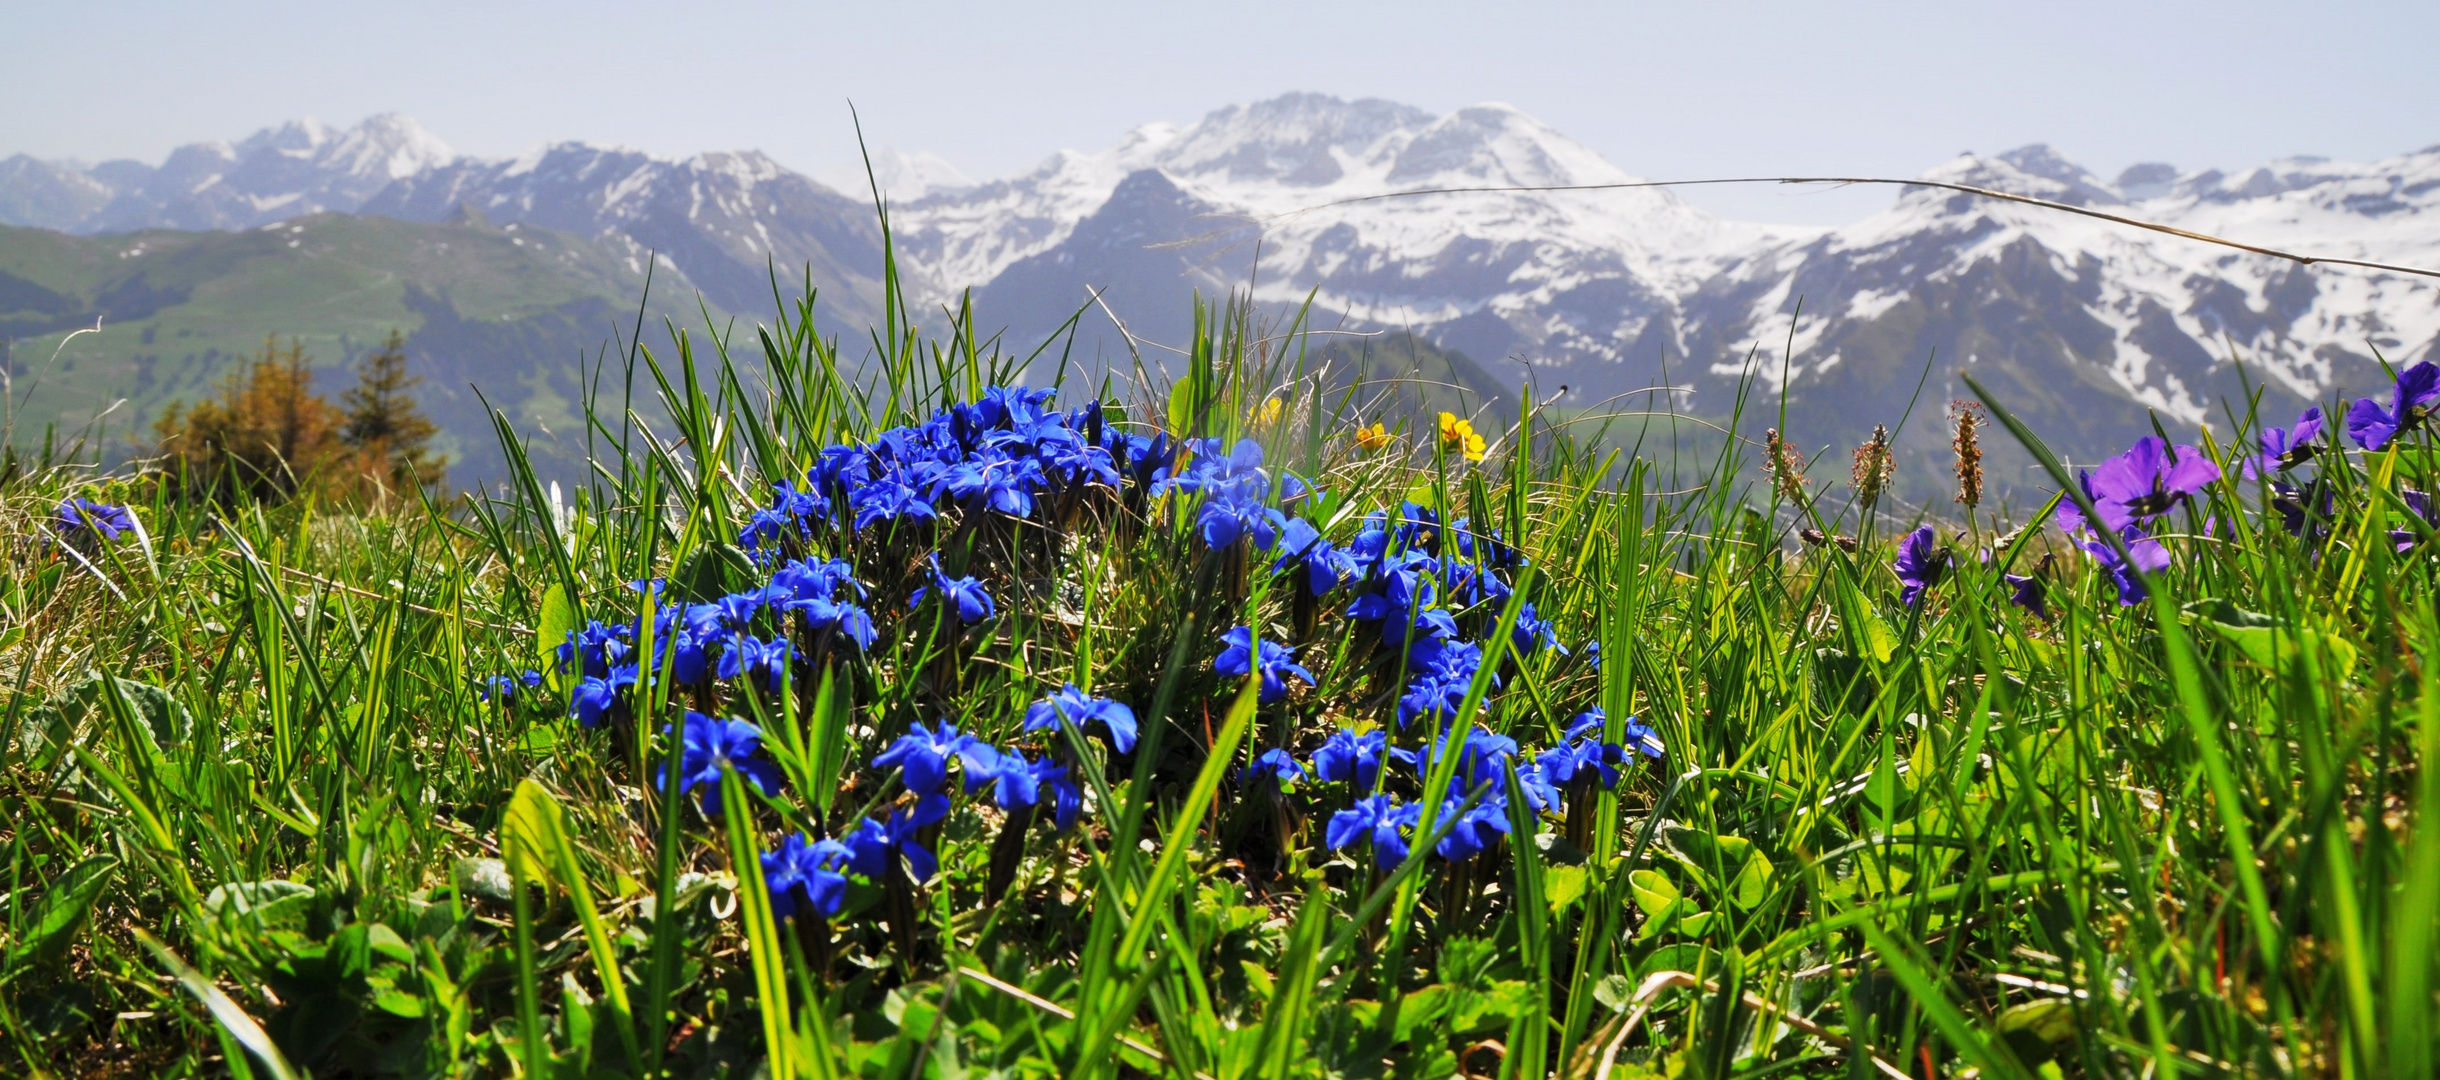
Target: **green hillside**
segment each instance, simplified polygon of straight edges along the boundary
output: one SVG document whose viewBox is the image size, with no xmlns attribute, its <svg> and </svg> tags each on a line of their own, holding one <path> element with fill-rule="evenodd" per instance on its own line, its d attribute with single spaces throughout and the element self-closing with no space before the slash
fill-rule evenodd
<svg viewBox="0 0 2440 1080">
<path fill-rule="evenodd" d="M 643 251 L 516 224 L 497 227 L 472 217 L 440 225 L 336 214 L 306 217 L 240 233 L 145 232 L 84 238 L 34 229 L 0 228 L 0 358 L 12 379 L 13 438 L 22 443 L 53 421 L 65 433 L 91 426 L 106 451 L 124 452 L 168 404 L 213 393 L 222 377 L 259 350 L 266 334 L 301 338 L 331 394 L 349 383 L 349 365 L 394 329 L 407 333 L 411 368 L 426 379 L 418 394 L 444 430 L 440 442 L 461 482 L 489 474 L 497 453 L 475 386 L 530 432 L 577 432 L 580 361 L 611 345 L 614 329 L 630 328 L 645 285 Z M 692 287 L 665 267 L 654 276 L 655 308 L 699 325 Z M 99 319 L 100 331 L 61 341 Z"/>
</svg>

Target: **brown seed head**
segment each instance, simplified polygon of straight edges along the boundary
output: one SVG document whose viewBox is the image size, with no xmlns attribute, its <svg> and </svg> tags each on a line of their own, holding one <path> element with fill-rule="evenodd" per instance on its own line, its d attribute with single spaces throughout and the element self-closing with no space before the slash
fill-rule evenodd
<svg viewBox="0 0 2440 1080">
<path fill-rule="evenodd" d="M 1888 430 L 1885 425 L 1876 424 L 1871 438 L 1854 451 L 1851 472 L 1851 482 L 1859 504 L 1867 510 L 1874 506 L 1890 480 L 1894 465 L 1890 450 Z"/>
<path fill-rule="evenodd" d="M 1803 503 L 1808 481 L 1803 474 L 1804 458 L 1784 441 L 1776 428 L 1766 430 L 1766 459 L 1764 466 L 1780 494 L 1791 502 Z"/>
<path fill-rule="evenodd" d="M 1982 453 L 1979 443 L 1978 429 L 1985 421 L 1983 406 L 1978 401 L 1952 401 L 1948 414 L 1955 427 L 1952 445 L 1955 458 L 1955 474 L 1959 484 L 1956 500 L 1971 510 L 1979 504 L 1983 492 Z"/>
</svg>

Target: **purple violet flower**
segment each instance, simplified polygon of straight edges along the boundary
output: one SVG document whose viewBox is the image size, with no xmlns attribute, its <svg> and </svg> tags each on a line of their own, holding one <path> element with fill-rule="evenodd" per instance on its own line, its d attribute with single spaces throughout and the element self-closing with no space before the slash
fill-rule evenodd
<svg viewBox="0 0 2440 1080">
<path fill-rule="evenodd" d="M 1918 606 L 1925 592 L 1940 581 L 1948 569 L 1948 552 L 1937 547 L 1934 528 L 1928 524 L 1919 527 L 1902 540 L 1893 567 L 1903 586 L 1900 599 L 1903 605 L 1911 608 Z"/>
<path fill-rule="evenodd" d="M 2347 434 L 2362 448 L 2369 451 L 2381 450 L 2398 435 L 2420 426 L 2435 402 L 2440 402 L 2440 367 L 2428 360 L 2410 366 L 2397 375 L 2393 389 L 2392 408 L 2384 409 L 2371 398 L 2358 399 L 2349 409 L 2346 418 Z"/>
</svg>

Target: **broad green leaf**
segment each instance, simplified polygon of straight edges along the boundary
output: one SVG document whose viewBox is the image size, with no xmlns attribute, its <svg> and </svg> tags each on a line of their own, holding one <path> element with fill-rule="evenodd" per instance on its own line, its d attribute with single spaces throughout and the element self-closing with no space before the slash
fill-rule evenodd
<svg viewBox="0 0 2440 1080">
<path fill-rule="evenodd" d="M 531 779 L 520 781 L 512 796 L 500 832 L 501 851 L 512 878 L 518 884 L 551 884 L 557 851 L 563 845 L 561 809 L 543 788 Z"/>
<path fill-rule="evenodd" d="M 562 586 L 554 583 L 544 591 L 539 608 L 536 632 L 535 663 L 554 692 L 566 692 L 558 661 L 558 650 L 580 626 L 575 608 Z"/>
<path fill-rule="evenodd" d="M 109 883 L 120 861 L 109 855 L 95 855 L 78 862 L 45 888 L 25 937 L 10 947 L 0 970 L 12 971 L 29 963 L 48 963 L 64 954 L 73 936 Z"/>
<path fill-rule="evenodd" d="M 1589 873 L 1583 866 L 1562 866 L 1548 867 L 1543 874 L 1544 886 L 1549 908 L 1555 917 L 1583 896 L 1587 888 Z"/>
<path fill-rule="evenodd" d="M 1860 632 L 1863 642 L 1875 660 L 1888 664 L 1895 655 L 1899 642 L 1898 637 L 1885 620 L 1870 608 L 1862 608 Z"/>
<path fill-rule="evenodd" d="M 2318 684 L 2333 676 L 2343 679 L 2353 672 L 2358 650 L 2343 638 L 2311 629 L 2290 627 L 2269 616 L 2247 611 L 2223 599 L 2209 599 L 2188 604 L 2182 609 L 2188 621 L 2211 630 L 2236 647 L 2255 665 L 2277 672 L 2288 667 L 2301 656 L 2307 675 Z M 2325 661 L 2337 670 L 2324 673 Z"/>
<path fill-rule="evenodd" d="M 1659 871 L 1639 868 L 1629 874 L 1630 893 L 1635 903 L 1649 916 L 1656 917 L 1679 901 L 1682 894 L 1675 884 Z"/>
<path fill-rule="evenodd" d="M 1723 838 L 1723 848 L 1727 848 L 1726 840 L 1734 839 L 1745 848 L 1744 863 L 1729 883 L 1727 891 L 1730 900 L 1740 908 L 1749 910 L 1760 904 L 1767 897 L 1773 869 L 1770 859 L 1748 842 L 1735 838 Z"/>
</svg>

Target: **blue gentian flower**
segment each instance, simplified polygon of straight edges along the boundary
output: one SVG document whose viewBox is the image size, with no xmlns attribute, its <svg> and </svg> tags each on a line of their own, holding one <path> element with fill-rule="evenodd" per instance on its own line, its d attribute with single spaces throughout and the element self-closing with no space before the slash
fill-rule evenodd
<svg viewBox="0 0 2440 1080">
<path fill-rule="evenodd" d="M 1458 760 L 1452 771 L 1449 795 L 1453 797 L 1461 796 L 1473 788 L 1488 783 L 1496 790 L 1500 785 L 1504 772 L 1503 763 L 1517 754 L 1519 747 L 1513 738 L 1493 733 L 1478 725 L 1467 732 L 1457 749 Z M 1438 753 L 1449 745 L 1448 734 L 1445 730 L 1435 742 L 1434 752 Z"/>
<path fill-rule="evenodd" d="M 1398 713 L 1401 730 L 1418 717 L 1431 717 L 1437 729 L 1453 720 L 1468 694 L 1481 666 L 1482 654 L 1479 647 L 1469 642 L 1426 637 L 1420 641 L 1410 660 L 1412 666 L 1407 687 L 1400 699 Z"/>
<path fill-rule="evenodd" d="M 731 632 L 747 632 L 770 598 L 765 590 L 758 588 L 743 592 L 724 595 L 713 602 L 712 606 L 717 610 L 720 627 Z"/>
<path fill-rule="evenodd" d="M 1469 559 L 1475 559 L 1479 548 L 1481 555 L 1480 561 L 1485 567 L 1496 570 L 1509 570 L 1524 565 L 1525 560 L 1515 547 L 1505 542 L 1500 531 L 1496 528 L 1481 532 L 1471 528 L 1469 519 L 1462 518 L 1452 523 L 1451 530 L 1454 535 L 1460 554 Z"/>
<path fill-rule="evenodd" d="M 892 867 L 892 855 L 901 856 L 917 883 L 929 881 L 938 871 L 937 857 L 918 839 L 920 830 L 945 818 L 950 810 L 947 795 L 935 793 L 918 798 L 912 808 L 893 808 L 885 820 L 863 819 L 842 841 L 847 851 L 847 868 L 875 882 L 883 881 Z"/>
<path fill-rule="evenodd" d="M 928 795 L 937 792 L 946 774 L 948 760 L 973 744 L 972 736 L 960 734 L 956 726 L 944 719 L 934 729 L 916 722 L 909 733 L 901 736 L 871 761 L 874 769 L 900 769 L 905 787 L 918 795 Z"/>
<path fill-rule="evenodd" d="M 811 841 L 802 833 L 789 836 L 778 850 L 762 854 L 761 862 L 774 916 L 783 919 L 791 918 L 801 905 L 825 920 L 835 917 L 845 902 L 848 883 L 845 873 L 850 855 L 847 846 L 831 839 Z"/>
<path fill-rule="evenodd" d="M 768 692 L 779 693 L 790 662 L 795 656 L 793 644 L 784 638 L 765 641 L 739 634 L 731 639 L 728 647 L 721 655 L 717 671 L 719 679 L 734 681 L 750 676 Z"/>
<path fill-rule="evenodd" d="M 702 803 L 707 816 L 718 817 L 723 811 L 720 794 L 722 766 L 726 765 L 766 795 L 776 792 L 782 781 L 776 764 L 756 756 L 761 735 L 759 728 L 743 720 L 717 718 L 689 710 L 685 715 L 681 735 L 683 750 L 677 766 L 681 793 L 703 787 Z M 663 763 L 662 783 L 668 783 L 667 762 Z"/>
<path fill-rule="evenodd" d="M 1287 750 L 1279 748 L 1271 748 L 1256 756 L 1253 761 L 1244 771 L 1242 777 L 1248 779 L 1261 776 L 1269 776 L 1283 784 L 1303 781 L 1305 774 L 1303 768 Z"/>
<path fill-rule="evenodd" d="M 796 527 L 793 518 L 778 508 L 765 508 L 754 511 L 749 517 L 747 524 L 739 530 L 738 546 L 749 553 L 759 554 L 776 545 Z"/>
<path fill-rule="evenodd" d="M 597 621 L 589 621 L 586 627 L 570 632 L 568 639 L 559 646 L 557 653 L 560 671 L 603 678 L 608 675 L 611 667 L 624 661 L 631 650 L 632 628 L 625 625 L 609 626 Z"/>
<path fill-rule="evenodd" d="M 1215 660 L 1215 670 L 1224 676 L 1243 677 L 1258 671 L 1262 682 L 1258 700 L 1264 704 L 1275 703 L 1287 694 L 1286 677 L 1293 675 L 1311 686 L 1316 681 L 1310 672 L 1294 662 L 1294 649 L 1285 645 L 1257 639 L 1249 627 L 1239 626 L 1223 634 L 1223 641 L 1227 646 Z"/>
<path fill-rule="evenodd" d="M 1289 519 L 1280 534 L 1278 545 L 1280 554 L 1273 564 L 1274 572 L 1281 572 L 1301 568 L 1306 572 L 1302 580 L 1307 594 L 1318 597 L 1331 592 L 1356 577 L 1355 560 L 1346 552 L 1333 547 L 1310 522 L 1302 518 Z"/>
<path fill-rule="evenodd" d="M 2440 367 L 2429 361 L 2421 361 L 2400 372 L 2395 379 L 2391 409 L 2384 409 L 2371 398 L 2358 399 L 2349 409 L 2346 419 L 2347 434 L 2360 446 L 2369 451 L 2382 450 L 2397 435 L 2419 427 L 2440 397 Z"/>
<path fill-rule="evenodd" d="M 1351 808 L 1334 813 L 1326 825 L 1326 842 L 1331 850 L 1342 850 L 1358 843 L 1371 843 L 1377 866 L 1385 870 L 1396 867 L 1409 855 L 1409 842 L 1405 832 L 1419 819 L 1420 805 L 1399 805 L 1387 794 L 1376 794 L 1358 800 Z"/>
<path fill-rule="evenodd" d="M 105 504 L 80 497 L 70 497 L 62 500 L 54 510 L 52 525 L 55 531 L 65 539 L 74 540 L 97 538 L 103 541 L 115 541 L 124 533 L 134 530 L 135 522 L 128 507 Z"/>
<path fill-rule="evenodd" d="M 1313 773 L 1318 780 L 1333 782 L 1352 781 L 1357 789 L 1368 791 L 1374 787 L 1387 746 L 1385 733 L 1377 728 L 1360 734 L 1341 729 L 1332 733 L 1312 755 Z"/>
<path fill-rule="evenodd" d="M 1561 656 L 1568 655 L 1568 650 L 1559 643 L 1551 623 L 1540 618 L 1531 601 L 1521 605 L 1519 616 L 1512 633 L 1513 648 L 1519 656 L 1531 656 L 1544 647 L 1552 648 Z"/>
<path fill-rule="evenodd" d="M 2401 498 L 2413 512 L 2425 530 L 2440 528 L 2440 517 L 2436 517 L 2434 501 L 2428 493 L 2410 488 L 2401 490 Z M 2420 536 L 2412 525 L 2390 530 L 2389 534 L 2396 552 L 2402 553 L 2414 547 Z"/>
<path fill-rule="evenodd" d="M 1548 812 L 1557 809 L 1562 804 L 1562 795 L 1544 767 L 1541 758 L 1537 757 L 1526 762 L 1517 772 L 1520 791 L 1528 803 L 1536 812 Z M 1554 748 L 1544 751 L 1544 756 L 1562 751 Z"/>
<path fill-rule="evenodd" d="M 941 568 L 936 554 L 931 557 L 932 579 L 929 585 L 918 587 L 909 598 L 910 609 L 920 606 L 927 595 L 934 595 L 945 608 L 953 608 L 962 624 L 973 624 L 996 614 L 996 605 L 980 581 L 972 576 L 950 578 Z"/>
<path fill-rule="evenodd" d="M 1505 798 L 1495 792 L 1488 792 L 1471 807 L 1459 814 L 1463 801 L 1455 796 L 1444 801 L 1440 813 L 1444 820 L 1453 815 L 1455 819 L 1451 827 L 1434 848 L 1434 852 L 1450 863 L 1463 862 L 1488 849 L 1511 831 Z"/>
<path fill-rule="evenodd" d="M 987 786 L 991 788 L 993 802 L 1003 810 L 1012 810 L 1034 805 L 1039 800 L 1039 778 L 1033 766 L 1022 754 L 1014 751 L 1003 751 L 976 740 L 970 740 L 959 752 L 965 789 L 969 794 Z"/>
<path fill-rule="evenodd" d="M 1537 759 L 1540 770 L 1554 785 L 1566 785 L 1580 776 L 1597 776 L 1603 788 L 1613 788 L 1619 775 L 1617 765 L 1625 759 L 1626 749 L 1620 745 L 1602 742 L 1600 737 L 1607 720 L 1601 709 L 1592 709 L 1578 715 L 1572 723 L 1562 744 L 1545 750 Z"/>
<path fill-rule="evenodd" d="M 1073 825 L 1081 809 L 1082 791 L 1065 766 L 1057 765 L 1048 755 L 1034 761 L 1031 766 L 1037 786 L 1048 790 L 1052 800 L 1054 829 L 1063 833 Z"/>
<path fill-rule="evenodd" d="M 838 607 L 836 620 L 833 624 L 838 632 L 854 643 L 860 651 L 869 651 L 876 637 L 876 630 L 868 612 L 861 606 L 853 604 L 843 604 Z"/>
<path fill-rule="evenodd" d="M 514 703 L 519 685 L 517 678 L 504 674 L 492 674 L 477 686 L 478 699 L 486 703 L 496 701 L 505 705 Z"/>
<path fill-rule="evenodd" d="M 855 527 L 860 530 L 898 519 L 936 520 L 938 515 L 929 498 L 920 490 L 900 478 L 889 477 L 877 480 L 855 489 L 850 499 Z"/>
<path fill-rule="evenodd" d="M 570 714 L 578 719 L 581 725 L 590 728 L 623 716 L 626 708 L 623 693 L 637 684 L 637 674 L 634 666 L 622 666 L 603 676 L 585 676 L 571 692 Z"/>
<path fill-rule="evenodd" d="M 1938 583 L 1945 574 L 1949 562 L 1947 552 L 1937 547 L 1933 527 L 1927 524 L 1919 527 L 1902 540 L 1893 567 L 1903 586 L 1900 599 L 1903 606 L 1916 607 L 1927 590 Z"/>
<path fill-rule="evenodd" d="M 1027 731 L 1057 731 L 1062 717 L 1082 731 L 1097 722 L 1102 726 L 1112 747 L 1121 753 L 1131 752 L 1137 740 L 1138 722 L 1131 709 L 1124 704 L 1107 698 L 1089 696 L 1070 683 L 1051 696 L 1028 707 L 1022 728 Z"/>
<path fill-rule="evenodd" d="M 1656 731 L 1636 717 L 1630 716 L 1622 724 L 1621 735 L 1627 748 L 1634 750 L 1649 759 L 1658 760 L 1665 757 L 1666 750 Z"/>
</svg>

